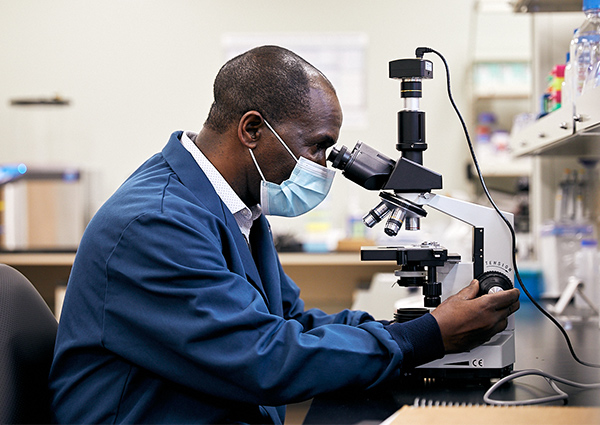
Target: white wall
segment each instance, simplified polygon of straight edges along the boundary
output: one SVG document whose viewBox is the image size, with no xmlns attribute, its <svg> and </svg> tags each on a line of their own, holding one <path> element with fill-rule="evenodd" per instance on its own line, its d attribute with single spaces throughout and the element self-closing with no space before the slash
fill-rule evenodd
<svg viewBox="0 0 600 425">
<path fill-rule="evenodd" d="M 418 2 L 401 0 L 317 0 L 291 1 L 257 0 L 250 3 L 232 0 L 0 0 L 0 163 L 15 161 L 63 163 L 78 165 L 95 173 L 93 200 L 94 208 L 104 201 L 143 160 L 163 147 L 172 131 L 179 129 L 199 130 L 212 100 L 212 80 L 225 59 L 221 43 L 223 35 L 234 33 L 365 33 L 368 39 L 367 59 L 368 127 L 363 130 L 342 129 L 340 143 L 351 147 L 360 139 L 396 159 L 396 113 L 401 107 L 397 82 L 388 79 L 387 72 L 389 60 L 413 56 L 415 47 L 426 45 L 441 51 L 450 63 L 456 101 L 469 121 L 468 65 L 471 59 L 471 31 L 473 0 L 423 0 Z M 430 148 L 425 153 L 425 165 L 443 174 L 445 191 L 469 190 L 464 171 L 467 158 L 467 150 L 460 125 L 446 97 L 444 71 L 440 61 L 432 54 L 435 80 L 424 82 L 423 108 L 427 114 L 427 140 Z M 341 226 L 349 191 L 360 193 L 360 206 L 366 210 L 378 202 L 377 193 L 368 193 L 339 177 L 332 192 L 332 204 Z M 9 106 L 9 100 L 18 97 L 51 96 L 55 94 L 71 99 L 71 106 L 63 108 L 18 108 Z"/>
</svg>

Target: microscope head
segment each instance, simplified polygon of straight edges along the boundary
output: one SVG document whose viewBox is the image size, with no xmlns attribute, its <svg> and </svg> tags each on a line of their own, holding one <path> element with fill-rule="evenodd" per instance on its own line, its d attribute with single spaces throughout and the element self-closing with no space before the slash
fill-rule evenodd
<svg viewBox="0 0 600 425">
<path fill-rule="evenodd" d="M 388 214 L 390 215 L 385 228 L 385 233 L 390 236 L 395 236 L 406 220 L 406 230 L 420 230 L 420 217 L 424 217 L 428 214 L 423 208 L 397 195 L 401 193 L 421 193 L 442 188 L 442 176 L 402 156 L 397 162 L 382 154 L 364 143 L 359 141 L 350 153 L 345 145 L 338 149 L 334 148 L 327 158 L 334 168 L 340 169 L 345 177 L 368 190 L 382 190 L 380 194 L 381 202 L 362 218 L 364 223 L 369 229 L 384 219 Z"/>
<path fill-rule="evenodd" d="M 424 209 L 398 195 L 404 193 L 422 193 L 442 188 L 442 175 L 423 167 L 423 153 L 427 148 L 425 141 L 425 113 L 419 110 L 419 102 L 422 95 L 422 79 L 433 79 L 433 66 L 431 61 L 422 59 L 423 53 L 417 49 L 417 58 L 393 60 L 389 64 L 389 78 L 401 80 L 400 96 L 404 101 L 404 109 L 398 112 L 398 141 L 395 148 L 401 153 L 401 157 L 395 161 L 360 141 L 355 146 L 351 152 L 344 145 L 339 149 L 334 148 L 327 159 L 331 162 L 333 167 L 341 170 L 344 176 L 367 190 L 383 190 L 380 194 L 381 202 L 362 219 L 366 226 L 372 227 L 390 214 L 384 233 L 390 236 L 395 236 L 405 221 L 407 230 L 420 230 L 420 218 L 427 215 Z"/>
</svg>

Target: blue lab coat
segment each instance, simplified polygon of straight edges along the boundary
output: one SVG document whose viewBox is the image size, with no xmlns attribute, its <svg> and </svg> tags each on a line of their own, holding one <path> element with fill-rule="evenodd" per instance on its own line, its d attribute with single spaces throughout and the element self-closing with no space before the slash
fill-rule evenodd
<svg viewBox="0 0 600 425">
<path fill-rule="evenodd" d="M 55 420 L 60 423 L 283 423 L 286 403 L 305 400 L 322 393 L 346 387 L 365 388 L 400 374 L 400 370 L 444 355 L 439 329 L 431 314 L 405 325 L 384 326 L 363 312 L 344 311 L 332 316 L 317 310 L 305 310 L 296 285 L 285 274 L 277 257 L 266 217 L 262 216 L 252 226 L 249 248 L 235 220 L 191 155 L 180 143 L 181 131 L 173 134 L 165 148 L 137 169 L 99 210 L 86 229 L 73 266 L 61 316 L 50 380 Z"/>
</svg>

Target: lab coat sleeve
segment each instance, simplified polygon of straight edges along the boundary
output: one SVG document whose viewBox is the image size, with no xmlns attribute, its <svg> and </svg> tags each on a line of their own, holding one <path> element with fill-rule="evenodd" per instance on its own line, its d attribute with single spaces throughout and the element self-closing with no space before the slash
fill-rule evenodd
<svg viewBox="0 0 600 425">
<path fill-rule="evenodd" d="M 270 313 L 267 302 L 256 288 L 250 284 L 245 275 L 231 271 L 239 269 L 240 263 L 226 230 L 215 220 L 206 219 L 203 228 L 190 221 L 189 214 L 172 215 L 149 213 L 140 216 L 125 229 L 107 262 L 105 298 L 102 332 L 102 345 L 133 364 L 174 383 L 219 397 L 236 401 L 269 405 L 281 405 L 344 387 L 368 387 L 398 374 L 406 359 L 422 356 L 424 362 L 440 356 L 440 352 L 415 353 L 420 348 L 412 342 L 419 337 L 409 330 L 402 338 L 393 337 L 379 322 L 369 321 L 351 326 L 331 322 L 305 330 L 302 321 L 284 318 Z M 319 315 L 311 314 L 313 323 L 320 322 Z"/>
<path fill-rule="evenodd" d="M 304 303 L 300 296 L 300 290 L 293 280 L 286 275 L 280 265 L 280 271 L 282 278 L 282 293 L 284 302 L 284 306 L 287 306 L 285 314 L 287 318 L 293 319 L 301 323 L 306 331 L 323 325 L 334 324 L 343 324 L 353 326 L 375 320 L 372 316 L 366 312 L 360 311 L 354 311 L 346 309 L 336 314 L 327 314 L 321 310 L 315 308 L 304 311 Z"/>
</svg>

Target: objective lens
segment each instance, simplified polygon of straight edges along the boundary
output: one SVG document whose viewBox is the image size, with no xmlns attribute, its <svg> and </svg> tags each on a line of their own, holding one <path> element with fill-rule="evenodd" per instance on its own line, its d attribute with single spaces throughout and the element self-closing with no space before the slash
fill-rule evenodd
<svg viewBox="0 0 600 425">
<path fill-rule="evenodd" d="M 391 211 L 389 207 L 384 202 L 380 202 L 377 206 L 369 211 L 362 219 L 365 225 L 370 228 L 374 227 L 378 223 Z"/>
<path fill-rule="evenodd" d="M 406 215 L 406 211 L 401 208 L 394 209 L 387 222 L 384 231 L 387 235 L 392 237 L 397 235 L 398 232 L 402 226 L 404 219 Z"/>
<path fill-rule="evenodd" d="M 412 231 L 420 230 L 420 217 L 412 216 L 406 218 L 405 230 Z"/>
</svg>

